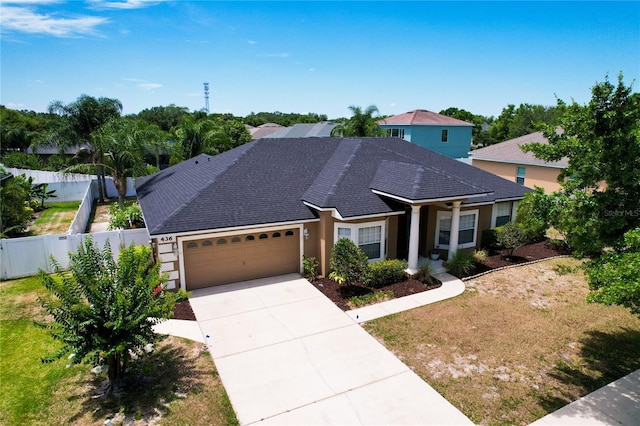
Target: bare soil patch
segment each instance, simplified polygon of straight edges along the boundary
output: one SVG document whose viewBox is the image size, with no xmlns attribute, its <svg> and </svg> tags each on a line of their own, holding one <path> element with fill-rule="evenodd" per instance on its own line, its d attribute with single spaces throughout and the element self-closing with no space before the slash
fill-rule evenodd
<svg viewBox="0 0 640 426">
<path fill-rule="evenodd" d="M 640 368 L 640 320 L 621 307 L 586 303 L 588 287 L 580 268 L 581 262 L 571 258 L 561 258 L 498 271 L 467 281 L 467 291 L 459 297 L 368 322 L 363 326 L 453 404 L 478 424 L 527 424 L 606 384 Z"/>
</svg>

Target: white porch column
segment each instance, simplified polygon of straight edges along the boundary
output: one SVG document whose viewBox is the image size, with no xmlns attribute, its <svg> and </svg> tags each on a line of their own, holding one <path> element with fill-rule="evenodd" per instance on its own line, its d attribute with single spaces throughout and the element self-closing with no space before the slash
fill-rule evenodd
<svg viewBox="0 0 640 426">
<path fill-rule="evenodd" d="M 415 274 L 418 270 L 418 261 L 419 239 L 420 217 L 420 206 L 411 205 L 411 215 L 409 243 L 408 260 L 408 265 L 407 272 L 410 274 Z"/>
<path fill-rule="evenodd" d="M 460 218 L 460 210 L 461 200 L 453 202 L 451 222 L 449 244 L 448 259 L 450 259 L 454 256 L 457 251 L 458 247 L 459 232 Z"/>
</svg>

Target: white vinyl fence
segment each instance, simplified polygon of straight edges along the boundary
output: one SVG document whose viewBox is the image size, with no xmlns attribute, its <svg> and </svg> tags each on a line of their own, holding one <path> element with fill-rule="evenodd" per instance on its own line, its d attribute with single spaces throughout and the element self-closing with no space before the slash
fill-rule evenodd
<svg viewBox="0 0 640 426">
<path fill-rule="evenodd" d="M 92 176 L 84 175 L 78 176 L 88 176 L 89 180 L 45 182 L 35 180 L 48 176 L 52 179 L 61 178 L 55 175 L 70 176 L 66 174 L 28 170 L 8 169 L 15 175 L 19 175 L 25 172 L 35 172 L 38 178 L 30 173 L 26 176 L 34 176 L 34 183 L 49 183 L 49 190 L 54 189 L 56 184 L 60 186 L 60 192 L 56 189 L 58 197 L 55 201 L 82 201 L 68 232 L 64 234 L 6 239 L 0 239 L 0 280 L 16 278 L 36 274 L 40 270 L 53 273 L 50 257 L 54 257 L 63 269 L 67 269 L 69 265 L 69 252 L 76 252 L 79 245 L 90 235 L 101 249 L 108 240 L 115 258 L 119 255 L 121 247 L 132 245 L 149 245 L 150 238 L 147 229 L 120 230 L 88 234 L 84 233 L 89 221 L 94 200 L 99 198 L 98 183 Z M 114 197 L 118 195 L 111 178 L 106 179 L 108 197 Z M 132 178 L 128 183 L 127 197 L 136 195 Z M 59 194 L 68 194 L 71 198 L 61 199 Z M 82 194 L 77 194 L 82 187 Z"/>
<path fill-rule="evenodd" d="M 55 258 L 62 268 L 67 269 L 69 265 L 69 252 L 76 252 L 78 247 L 90 235 L 101 249 L 108 240 L 115 258 L 120 252 L 121 247 L 126 247 L 130 245 L 149 245 L 149 235 L 146 229 L 135 229 L 133 230 L 122 230 L 103 232 L 91 234 L 76 234 L 50 235 L 8 239 L 0 239 L 0 279 L 9 279 L 37 274 L 41 269 L 47 272 L 53 272 L 51 257 Z"/>
</svg>

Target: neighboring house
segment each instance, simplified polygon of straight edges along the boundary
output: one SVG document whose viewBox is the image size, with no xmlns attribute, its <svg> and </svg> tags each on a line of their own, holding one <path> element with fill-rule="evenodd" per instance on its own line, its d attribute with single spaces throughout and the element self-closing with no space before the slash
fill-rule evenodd
<svg viewBox="0 0 640 426">
<path fill-rule="evenodd" d="M 157 258 L 170 276 L 169 286 L 192 289 L 262 277 L 302 271 L 302 256 L 317 258 L 321 275 L 327 275 L 332 246 L 340 238 L 348 238 L 363 249 L 371 261 L 387 258 L 407 258 L 410 272 L 417 272 L 419 259 L 437 249 L 445 258 L 461 248 L 470 249 L 479 247 L 482 230 L 515 218 L 517 202 L 530 190 L 486 172 L 397 138 L 331 138 L 261 139 L 215 156 L 199 155 L 155 174 L 137 179 L 137 194 Z"/>
<path fill-rule="evenodd" d="M 466 158 L 471 148 L 473 124 L 426 110 L 416 110 L 389 117 L 377 123 L 387 131 L 387 136 L 400 138 L 425 148 L 430 149 L 451 158 Z"/>
<path fill-rule="evenodd" d="M 506 179 L 516 182 L 529 188 L 540 187 L 547 193 L 559 190 L 561 187 L 558 178 L 560 172 L 568 167 L 568 159 L 564 158 L 556 162 L 546 162 L 537 158 L 530 152 L 523 152 L 520 147 L 524 144 L 537 142 L 548 145 L 548 141 L 540 131 L 530 134 L 475 150 L 470 152 L 472 165 Z"/>
<path fill-rule="evenodd" d="M 337 125 L 336 123 L 326 122 L 321 122 L 319 123 L 297 123 L 290 127 L 286 127 L 264 137 L 269 138 L 294 138 L 317 137 L 331 137 L 331 132 Z"/>
<path fill-rule="evenodd" d="M 275 132 L 278 132 L 286 127 L 275 123 L 266 123 L 256 127 L 246 126 L 250 133 L 253 140 L 259 139 L 269 135 Z"/>
</svg>

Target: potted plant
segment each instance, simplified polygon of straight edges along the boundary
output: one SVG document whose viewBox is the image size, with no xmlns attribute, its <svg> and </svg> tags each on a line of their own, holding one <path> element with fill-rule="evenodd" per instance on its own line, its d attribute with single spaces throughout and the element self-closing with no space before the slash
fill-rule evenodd
<svg viewBox="0 0 640 426">
<path fill-rule="evenodd" d="M 440 252 L 434 249 L 430 253 L 430 258 L 432 261 L 436 261 L 439 260 L 440 256 Z"/>
</svg>

